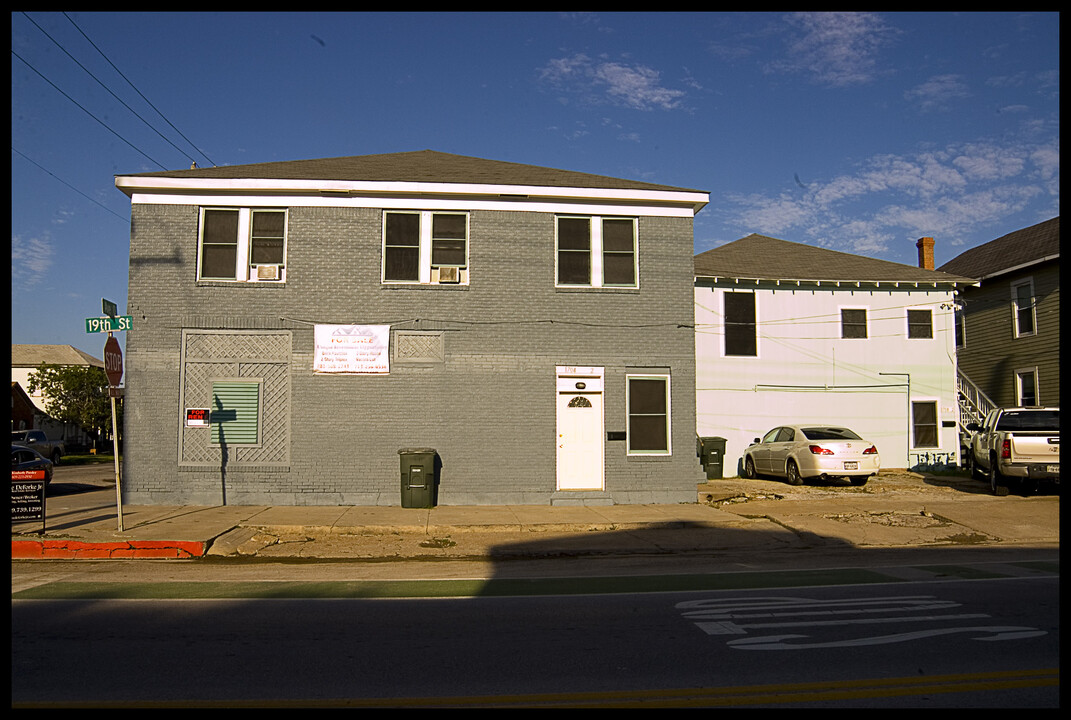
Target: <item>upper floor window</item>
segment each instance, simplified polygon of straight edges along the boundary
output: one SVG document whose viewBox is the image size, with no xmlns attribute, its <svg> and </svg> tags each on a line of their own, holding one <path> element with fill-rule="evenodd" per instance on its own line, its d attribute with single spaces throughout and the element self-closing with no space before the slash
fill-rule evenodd
<svg viewBox="0 0 1071 720">
<path fill-rule="evenodd" d="M 564 216 L 556 218 L 556 285 L 561 286 L 611 287 L 637 287 L 638 268 L 637 263 L 636 220 L 631 218 L 592 217 L 572 217 Z"/>
<path fill-rule="evenodd" d="M 932 310 L 911 310 L 907 310 L 908 334 L 908 338 L 925 339 L 933 339 Z"/>
<path fill-rule="evenodd" d="M 725 356 L 757 356 L 755 293 L 749 292 L 724 292 L 724 330 Z"/>
<path fill-rule="evenodd" d="M 285 259 L 287 224 L 287 211 L 283 209 L 220 208 L 201 208 L 199 248 L 199 280 L 258 281 L 280 281 L 285 279 Z"/>
<path fill-rule="evenodd" d="M 1032 278 L 1027 280 L 1011 285 L 1013 312 L 1014 337 L 1036 335 L 1036 324 L 1034 292 Z"/>
<path fill-rule="evenodd" d="M 867 313 L 866 309 L 854 309 L 842 308 L 841 313 L 842 338 L 867 338 Z"/>
<path fill-rule="evenodd" d="M 392 283 L 453 284 L 468 284 L 468 215 L 464 213 L 421 211 L 389 211 L 384 214 L 383 281 Z"/>
</svg>

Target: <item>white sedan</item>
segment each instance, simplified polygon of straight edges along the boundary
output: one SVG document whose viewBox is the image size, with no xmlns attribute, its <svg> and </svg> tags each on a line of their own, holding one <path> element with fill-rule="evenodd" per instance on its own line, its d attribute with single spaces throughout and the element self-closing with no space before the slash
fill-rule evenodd
<svg viewBox="0 0 1071 720">
<path fill-rule="evenodd" d="M 843 477 L 849 479 L 853 485 L 864 486 L 869 477 L 876 474 L 880 467 L 880 455 L 874 444 L 864 440 L 848 428 L 815 424 L 783 426 L 772 429 L 762 438 L 755 438 L 754 443 L 745 450 L 743 460 L 743 473 L 745 478 L 754 478 L 760 475 L 783 476 L 790 485 L 801 485 L 805 479 Z"/>
</svg>

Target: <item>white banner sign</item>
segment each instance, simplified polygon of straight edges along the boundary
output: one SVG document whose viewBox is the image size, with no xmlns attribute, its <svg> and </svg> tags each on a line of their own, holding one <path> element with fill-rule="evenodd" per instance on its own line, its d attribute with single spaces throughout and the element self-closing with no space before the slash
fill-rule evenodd
<svg viewBox="0 0 1071 720">
<path fill-rule="evenodd" d="M 389 325 L 315 325 L 315 342 L 314 371 L 322 373 L 389 374 Z"/>
</svg>

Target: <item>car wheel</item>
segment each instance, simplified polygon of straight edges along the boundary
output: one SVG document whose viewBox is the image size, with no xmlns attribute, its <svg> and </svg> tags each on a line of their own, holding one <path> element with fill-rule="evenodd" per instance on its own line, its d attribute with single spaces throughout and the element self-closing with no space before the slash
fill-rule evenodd
<svg viewBox="0 0 1071 720">
<path fill-rule="evenodd" d="M 969 472 L 971 477 L 978 480 L 986 480 L 985 476 L 974 459 L 973 452 L 968 448 L 966 456 L 966 460 Z"/>
<path fill-rule="evenodd" d="M 787 473 L 787 483 L 795 486 L 802 485 L 803 479 L 799 472 L 798 466 L 793 460 L 788 461 L 786 469 Z"/>
<path fill-rule="evenodd" d="M 988 477 L 992 494 L 998 496 L 1007 496 L 1009 491 L 1005 480 L 998 468 L 997 459 L 991 456 Z"/>
<path fill-rule="evenodd" d="M 54 450 L 52 454 L 50 459 L 53 464 L 56 465 L 60 464 L 61 455 L 58 450 Z"/>
<path fill-rule="evenodd" d="M 749 456 L 746 456 L 744 463 L 744 475 L 745 479 L 752 479 L 756 478 L 756 473 L 753 459 Z"/>
<path fill-rule="evenodd" d="M 869 476 L 865 476 L 861 477 L 849 477 L 850 483 L 854 486 L 864 486 L 868 482 Z"/>
</svg>

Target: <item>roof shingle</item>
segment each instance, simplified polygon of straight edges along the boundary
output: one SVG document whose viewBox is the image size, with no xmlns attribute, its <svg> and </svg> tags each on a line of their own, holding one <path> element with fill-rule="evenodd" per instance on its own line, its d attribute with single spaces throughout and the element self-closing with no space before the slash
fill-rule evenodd
<svg viewBox="0 0 1071 720">
<path fill-rule="evenodd" d="M 558 169 L 444 153 L 430 150 L 409 152 L 263 163 L 147 173 L 125 174 L 117 177 L 156 177 L 202 179 L 296 180 L 460 183 L 637 190 L 704 192 L 677 187 Z"/>
<path fill-rule="evenodd" d="M 961 283 L 975 283 L 972 279 L 951 274 L 777 239 L 757 234 L 751 234 L 741 239 L 697 255 L 694 259 L 696 277 L 719 277 L 763 280 L 808 281 Z"/>
<path fill-rule="evenodd" d="M 940 270 L 945 272 L 968 275 L 972 277 L 982 278 L 1043 259 L 1059 255 L 1060 233 L 1059 216 L 1023 229 L 1018 230 L 967 251 L 941 266 Z"/>
</svg>

